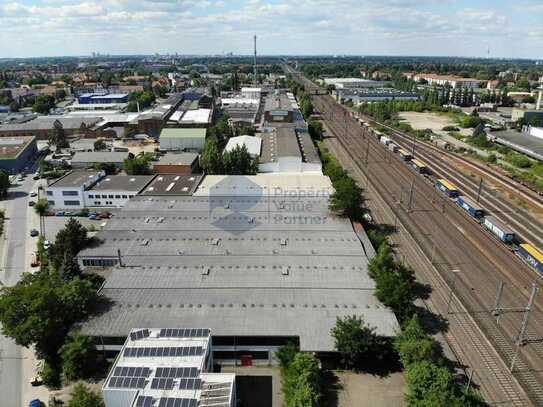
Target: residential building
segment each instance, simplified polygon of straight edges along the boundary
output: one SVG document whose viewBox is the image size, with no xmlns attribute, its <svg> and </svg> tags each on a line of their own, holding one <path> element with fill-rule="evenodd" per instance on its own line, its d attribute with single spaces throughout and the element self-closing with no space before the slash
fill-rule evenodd
<svg viewBox="0 0 543 407">
<path fill-rule="evenodd" d="M 159 136 L 160 149 L 166 151 L 194 151 L 199 152 L 203 150 L 206 136 L 206 128 L 163 128 Z"/>
<path fill-rule="evenodd" d="M 21 136 L 17 137 L 0 137 L 0 169 L 4 170 L 11 174 L 17 173 L 25 167 L 26 167 L 30 159 L 32 159 L 37 153 L 37 146 L 35 137 L 29 136 Z"/>
<path fill-rule="evenodd" d="M 154 175 L 130 175 L 120 174 L 118 175 L 109 175 L 102 178 L 90 188 L 84 191 L 84 197 L 85 207 L 120 208 L 124 206 L 128 200 L 134 197 L 148 185 L 153 179 Z"/>
<path fill-rule="evenodd" d="M 435 85 L 444 86 L 448 85 L 454 88 L 479 88 L 484 81 L 479 80 L 474 78 L 465 78 L 453 75 L 443 75 L 428 73 L 418 73 L 409 72 L 401 74 L 404 76 L 417 82 L 424 80 L 430 85 Z"/>
<path fill-rule="evenodd" d="M 46 189 L 46 195 L 50 208 L 54 210 L 67 209 L 74 210 L 86 208 L 85 195 L 85 191 L 91 188 L 101 179 L 105 176 L 105 171 L 91 171 L 75 170 L 68 173 L 62 177 L 52 182 Z"/>
<path fill-rule="evenodd" d="M 261 147 L 262 141 L 260 137 L 243 135 L 235 137 L 230 137 L 224 150 L 225 152 L 229 152 L 238 147 L 245 146 L 249 154 L 253 157 L 259 157 L 261 153 Z"/>
<path fill-rule="evenodd" d="M 235 373 L 213 373 L 213 348 L 210 330 L 206 328 L 137 328 L 131 330 L 102 387 L 102 394 L 106 407 L 236 407 Z M 99 350 L 103 350 L 106 346 L 100 343 Z M 108 352 L 104 351 L 107 357 Z"/>
<path fill-rule="evenodd" d="M 158 161 L 153 163 L 153 171 L 158 174 L 170 174 L 187 175 L 195 173 L 199 171 L 199 156 L 197 153 L 187 152 L 183 152 L 177 153 L 173 152 L 169 152 L 160 157 Z"/>
</svg>

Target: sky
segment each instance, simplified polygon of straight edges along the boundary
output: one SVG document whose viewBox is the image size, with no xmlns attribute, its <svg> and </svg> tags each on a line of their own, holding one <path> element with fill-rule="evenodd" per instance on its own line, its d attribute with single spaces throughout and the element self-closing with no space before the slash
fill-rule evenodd
<svg viewBox="0 0 543 407">
<path fill-rule="evenodd" d="M 258 54 L 319 55 L 410 55 L 486 57 L 489 48 L 491 57 L 506 57 L 543 59 L 543 0 L 255 0 L 0 0 L 0 58 L 22 57 L 88 55 L 94 52 L 109 54 L 152 54 L 156 53 L 203 54 L 251 54 L 253 46 L 252 35 L 258 35 Z"/>
</svg>

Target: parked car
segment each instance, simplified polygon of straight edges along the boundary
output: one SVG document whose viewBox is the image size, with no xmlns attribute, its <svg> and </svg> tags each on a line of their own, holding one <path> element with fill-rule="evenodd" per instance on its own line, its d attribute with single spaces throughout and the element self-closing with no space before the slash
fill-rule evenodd
<svg viewBox="0 0 543 407">
<path fill-rule="evenodd" d="M 92 213 L 88 215 L 88 219 L 92 220 L 96 220 L 99 219 L 99 215 L 95 213 Z"/>
<path fill-rule="evenodd" d="M 30 235 L 31 237 L 35 237 L 39 235 L 39 231 L 35 229 L 31 229 L 33 230 L 30 230 Z"/>
<path fill-rule="evenodd" d="M 32 191 L 30 194 L 30 197 L 36 197 L 38 195 L 36 191 Z"/>
<path fill-rule="evenodd" d="M 35 180 L 39 180 L 40 178 L 41 177 L 37 174 L 35 175 L 34 175 L 32 179 Z"/>
<path fill-rule="evenodd" d="M 29 407 L 42 407 L 43 404 L 42 403 L 39 399 L 34 399 L 29 402 Z"/>
<path fill-rule="evenodd" d="M 32 254 L 31 267 L 38 267 L 40 264 L 37 253 Z"/>
<path fill-rule="evenodd" d="M 35 205 L 35 201 L 29 201 L 28 204 L 29 207 L 33 207 Z"/>
<path fill-rule="evenodd" d="M 64 216 L 72 216 L 73 214 L 73 213 L 69 211 L 65 211 L 64 214 Z"/>
<path fill-rule="evenodd" d="M 100 219 L 108 219 L 112 216 L 111 215 L 109 212 L 105 211 L 104 211 L 100 213 L 99 216 Z"/>
<path fill-rule="evenodd" d="M 30 384 L 33 386 L 39 386 L 43 384 L 43 381 L 40 375 L 39 375 L 32 377 L 30 380 Z"/>
<path fill-rule="evenodd" d="M 65 212 L 63 211 L 57 211 L 56 214 L 56 216 L 64 216 L 65 214 Z"/>
</svg>

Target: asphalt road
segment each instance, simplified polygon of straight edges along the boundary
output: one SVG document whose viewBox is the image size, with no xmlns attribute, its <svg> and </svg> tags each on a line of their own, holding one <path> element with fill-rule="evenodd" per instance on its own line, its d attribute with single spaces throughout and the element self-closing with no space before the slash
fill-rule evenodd
<svg viewBox="0 0 543 407">
<path fill-rule="evenodd" d="M 4 225 L 4 233 L 0 247 L 0 283 L 4 286 L 11 286 L 16 284 L 29 264 L 30 246 L 35 242 L 35 238 L 30 238 L 28 234 L 29 228 L 29 215 L 32 209 L 28 207 L 29 193 L 36 188 L 37 181 L 32 180 L 32 176 L 28 175 L 23 181 L 11 187 L 7 198 L 0 203 L 5 210 L 6 218 Z M 23 364 L 24 360 L 31 352 L 15 344 L 12 340 L 0 334 L 0 406 L 24 406 L 24 388 L 28 379 L 24 373 Z"/>
</svg>

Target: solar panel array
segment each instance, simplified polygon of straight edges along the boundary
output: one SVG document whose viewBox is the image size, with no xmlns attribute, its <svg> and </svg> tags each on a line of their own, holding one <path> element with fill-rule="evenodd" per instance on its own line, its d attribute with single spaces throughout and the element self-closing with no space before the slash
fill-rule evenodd
<svg viewBox="0 0 543 407">
<path fill-rule="evenodd" d="M 133 341 L 145 338 L 145 337 L 149 337 L 150 333 L 151 332 L 147 329 L 142 329 L 144 330 L 141 330 L 130 333 L 130 339 Z"/>
<path fill-rule="evenodd" d="M 155 377 L 160 378 L 164 377 L 165 378 L 169 377 L 174 378 L 186 377 L 190 378 L 199 377 L 199 369 L 194 367 L 158 367 L 155 373 Z"/>
<path fill-rule="evenodd" d="M 201 389 L 202 385 L 202 383 L 201 379 L 197 378 L 181 378 L 180 381 L 179 385 L 179 389 L 184 390 L 196 390 Z"/>
<path fill-rule="evenodd" d="M 162 399 L 161 397 L 159 402 L 158 407 L 196 407 L 197 405 L 197 400 L 195 399 L 179 398 L 167 398 L 163 397 Z"/>
<path fill-rule="evenodd" d="M 146 367 L 118 367 L 120 366 L 116 367 L 114 371 L 113 376 L 134 377 L 148 377 L 151 371 L 150 368 Z"/>
<path fill-rule="evenodd" d="M 203 347 L 126 347 L 123 356 L 128 357 L 171 357 L 194 356 L 201 356 L 203 353 Z"/>
<path fill-rule="evenodd" d="M 171 329 L 160 329 L 160 337 L 174 337 L 181 338 L 185 337 L 198 338 L 202 337 L 203 338 L 208 337 L 211 329 L 203 328 L 183 328 L 177 329 L 173 328 Z"/>
<path fill-rule="evenodd" d="M 154 378 L 151 383 L 151 389 L 163 389 L 170 390 L 174 388 L 174 383 L 173 378 Z"/>
<path fill-rule="evenodd" d="M 109 387 L 116 388 L 144 389 L 145 385 L 145 378 L 141 377 L 117 377 L 115 376 L 110 379 L 109 383 Z"/>
<path fill-rule="evenodd" d="M 139 396 L 136 403 L 136 407 L 152 407 L 153 399 L 153 397 L 151 396 Z"/>
</svg>

